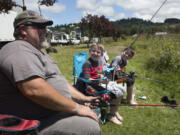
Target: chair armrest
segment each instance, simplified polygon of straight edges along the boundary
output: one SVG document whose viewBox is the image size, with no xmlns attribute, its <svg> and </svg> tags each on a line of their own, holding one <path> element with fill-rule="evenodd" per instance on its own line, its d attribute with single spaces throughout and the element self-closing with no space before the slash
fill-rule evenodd
<svg viewBox="0 0 180 135">
<path fill-rule="evenodd" d="M 107 77 L 104 77 L 99 79 L 95 79 L 91 80 L 80 77 L 76 76 L 73 77 L 77 77 L 75 78 L 79 79 L 84 82 L 87 83 L 100 82 L 100 81 L 107 80 Z"/>
</svg>

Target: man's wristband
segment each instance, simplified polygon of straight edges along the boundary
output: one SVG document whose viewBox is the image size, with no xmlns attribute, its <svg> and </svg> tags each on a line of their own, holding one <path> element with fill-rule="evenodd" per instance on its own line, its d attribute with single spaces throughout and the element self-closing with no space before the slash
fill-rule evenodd
<svg viewBox="0 0 180 135">
<path fill-rule="evenodd" d="M 79 105 L 80 104 L 76 103 L 75 113 L 77 114 L 79 110 Z"/>
</svg>

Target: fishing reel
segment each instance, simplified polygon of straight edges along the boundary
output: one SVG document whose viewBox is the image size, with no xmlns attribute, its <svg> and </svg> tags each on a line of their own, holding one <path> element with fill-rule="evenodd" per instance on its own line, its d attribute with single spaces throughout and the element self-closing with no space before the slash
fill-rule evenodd
<svg viewBox="0 0 180 135">
<path fill-rule="evenodd" d="M 94 102 L 90 104 L 94 107 L 92 108 L 101 107 L 105 107 L 110 106 L 110 100 L 112 99 L 111 94 L 107 93 L 99 95 L 99 99 L 98 97 L 99 101 L 100 102 Z"/>
<path fill-rule="evenodd" d="M 133 83 L 134 85 L 135 79 L 135 74 L 134 76 L 135 72 L 136 71 L 131 70 L 133 71 L 129 71 L 131 72 L 128 74 L 120 70 L 119 70 L 115 71 L 115 73 L 114 80 L 118 83 L 127 83 L 128 86 L 132 85 Z"/>
<path fill-rule="evenodd" d="M 100 95 L 100 101 L 110 101 L 111 98 L 110 95 L 106 93 L 107 94 L 104 94 Z"/>
<path fill-rule="evenodd" d="M 96 103 L 93 103 L 94 106 L 97 106 L 96 112 L 96 114 L 98 109 L 99 111 L 99 115 L 96 116 L 100 116 L 98 118 L 100 123 L 101 122 L 103 124 L 105 124 L 107 119 L 107 116 L 110 111 L 110 102 L 111 98 L 110 94 L 106 93 L 105 94 L 101 94 L 99 98 L 100 102 Z"/>
</svg>

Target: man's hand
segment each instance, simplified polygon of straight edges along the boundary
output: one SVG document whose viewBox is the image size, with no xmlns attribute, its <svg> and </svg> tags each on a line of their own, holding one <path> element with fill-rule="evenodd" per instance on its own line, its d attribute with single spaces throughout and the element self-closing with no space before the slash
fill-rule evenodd
<svg viewBox="0 0 180 135">
<path fill-rule="evenodd" d="M 82 116 L 89 117 L 97 121 L 98 123 L 98 117 L 97 116 L 89 107 L 82 105 L 79 104 L 79 108 L 77 114 L 77 115 Z"/>
<path fill-rule="evenodd" d="M 84 98 L 84 102 L 99 102 L 99 97 L 87 96 Z"/>
</svg>

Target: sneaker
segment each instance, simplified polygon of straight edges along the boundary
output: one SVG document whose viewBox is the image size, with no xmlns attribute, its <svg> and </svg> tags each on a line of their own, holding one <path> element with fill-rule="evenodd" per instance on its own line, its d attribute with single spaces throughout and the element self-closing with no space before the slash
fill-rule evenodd
<svg viewBox="0 0 180 135">
<path fill-rule="evenodd" d="M 107 119 L 113 123 L 117 125 L 122 125 L 122 122 L 119 121 L 115 115 L 109 114 Z"/>
</svg>

